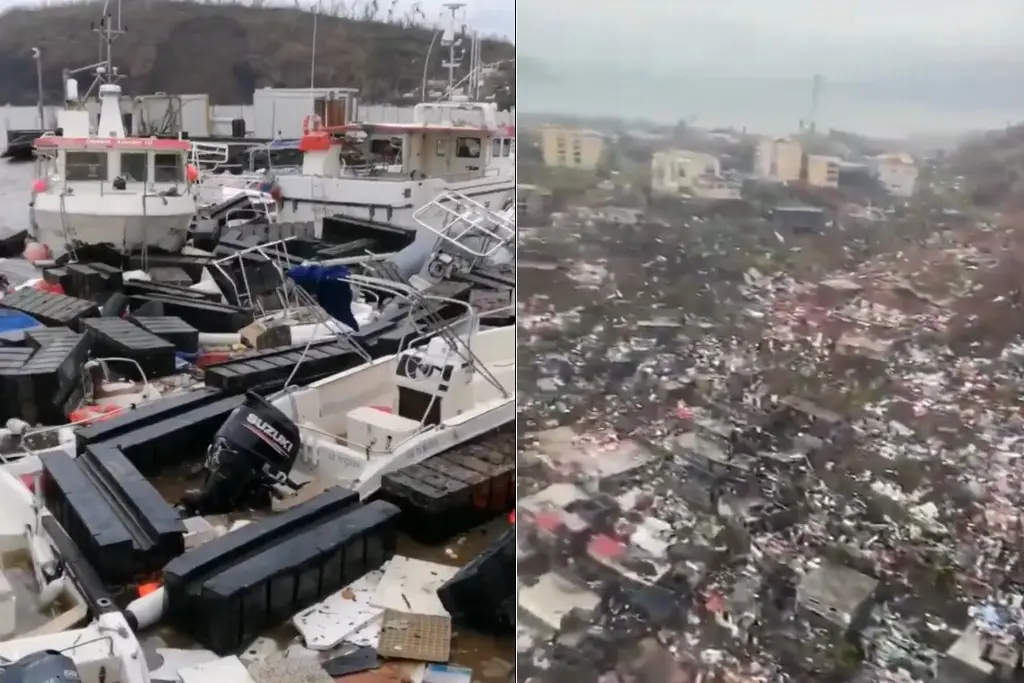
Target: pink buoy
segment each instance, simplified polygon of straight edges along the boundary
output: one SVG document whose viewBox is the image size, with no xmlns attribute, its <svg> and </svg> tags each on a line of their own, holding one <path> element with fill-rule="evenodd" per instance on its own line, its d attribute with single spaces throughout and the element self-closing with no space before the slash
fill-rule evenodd
<svg viewBox="0 0 1024 683">
<path fill-rule="evenodd" d="M 196 166 L 192 164 L 188 164 L 186 168 L 187 179 L 189 183 L 194 183 L 198 182 L 199 178 L 199 171 Z"/>
<path fill-rule="evenodd" d="M 47 188 L 47 183 L 45 179 L 39 178 L 34 181 L 33 184 L 32 191 L 37 194 L 40 193 L 45 192 Z"/>
<path fill-rule="evenodd" d="M 51 256 L 49 248 L 46 245 L 36 242 L 27 243 L 24 251 L 23 258 L 31 263 L 35 263 L 36 261 L 49 260 Z"/>
</svg>

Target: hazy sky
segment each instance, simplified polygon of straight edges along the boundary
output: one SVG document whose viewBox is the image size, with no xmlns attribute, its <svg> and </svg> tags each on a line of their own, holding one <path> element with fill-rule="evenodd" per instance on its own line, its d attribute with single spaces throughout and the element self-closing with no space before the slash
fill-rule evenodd
<svg viewBox="0 0 1024 683">
<path fill-rule="evenodd" d="M 854 2 L 824 2 L 820 0 L 718 0 L 701 2 L 658 0 L 517 0 L 520 56 L 560 62 L 619 62 L 627 68 L 640 66 L 656 71 L 716 72 L 732 76 L 793 76 L 817 70 L 836 78 L 882 75 L 889 69 L 966 59 L 1024 61 L 1024 2 L 1017 0 L 858 0 Z"/>
<path fill-rule="evenodd" d="M 890 103 L 936 106 L 939 100 L 959 108 L 955 117 L 944 122 L 944 128 L 962 118 L 967 126 L 977 124 L 964 110 L 964 105 L 986 108 L 985 123 L 1012 114 L 1019 104 L 1019 118 L 1024 119 L 1024 25 L 1023 0 L 857 0 L 853 2 L 807 0 L 517 0 L 520 105 L 534 110 L 544 104 L 531 99 L 531 82 L 545 74 L 562 83 L 557 88 L 586 81 L 591 88 L 601 75 L 609 81 L 605 99 L 615 100 L 625 86 L 636 100 L 645 78 L 653 82 L 667 106 L 651 101 L 645 107 L 680 110 L 680 119 L 720 105 L 710 81 L 731 82 L 740 89 L 739 79 L 803 81 L 800 108 L 809 109 L 810 80 L 815 73 L 822 74 L 828 83 L 822 97 L 822 107 L 843 98 L 883 97 Z M 926 115 L 929 110 L 909 108 L 903 116 Z M 857 93 L 844 91 L 846 83 L 857 83 Z M 746 106 L 756 110 L 756 100 Z"/>
</svg>

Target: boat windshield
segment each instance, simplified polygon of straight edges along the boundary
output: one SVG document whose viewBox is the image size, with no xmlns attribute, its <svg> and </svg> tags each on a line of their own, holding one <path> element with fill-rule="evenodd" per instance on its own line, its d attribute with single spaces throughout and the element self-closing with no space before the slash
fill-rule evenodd
<svg viewBox="0 0 1024 683">
<path fill-rule="evenodd" d="M 186 179 L 185 170 L 184 155 L 180 153 L 154 153 L 154 182 L 158 184 L 164 184 L 168 183 L 177 184 L 184 183 Z"/>
<path fill-rule="evenodd" d="M 80 151 L 67 151 L 65 161 L 65 179 L 70 181 L 108 180 L 108 152 Z"/>
</svg>

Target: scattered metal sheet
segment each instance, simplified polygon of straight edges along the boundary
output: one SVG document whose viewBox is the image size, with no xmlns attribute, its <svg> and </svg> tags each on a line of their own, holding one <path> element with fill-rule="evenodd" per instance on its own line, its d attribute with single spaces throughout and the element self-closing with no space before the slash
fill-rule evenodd
<svg viewBox="0 0 1024 683">
<path fill-rule="evenodd" d="M 218 683 L 257 683 L 237 657 L 232 656 L 182 669 L 178 673 L 181 683 L 209 683 L 214 680 Z M 283 680 L 274 683 L 286 683 Z"/>
<path fill-rule="evenodd" d="M 385 610 L 370 603 L 385 573 L 376 569 L 317 604 L 300 612 L 293 617 L 292 622 L 308 647 L 314 650 L 329 650 L 372 621 L 379 621 Z"/>
<path fill-rule="evenodd" d="M 437 589 L 457 573 L 458 568 L 403 556 L 395 556 L 388 565 L 371 601 L 372 605 L 381 608 L 427 615 L 449 616 L 437 595 Z"/>
</svg>

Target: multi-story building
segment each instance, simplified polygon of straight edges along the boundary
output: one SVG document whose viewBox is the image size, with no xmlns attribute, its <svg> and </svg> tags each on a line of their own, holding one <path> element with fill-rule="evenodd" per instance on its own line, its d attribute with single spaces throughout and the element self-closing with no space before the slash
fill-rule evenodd
<svg viewBox="0 0 1024 683">
<path fill-rule="evenodd" d="M 808 155 L 806 161 L 806 181 L 810 186 L 834 188 L 838 187 L 841 162 L 840 158 L 824 155 Z"/>
<path fill-rule="evenodd" d="M 552 167 L 570 168 L 591 171 L 597 169 L 605 150 L 605 140 L 602 134 L 595 131 L 554 126 L 545 126 L 542 130 L 541 142 L 542 154 L 545 165 Z"/>
<path fill-rule="evenodd" d="M 721 176 L 719 159 L 711 154 L 685 150 L 672 149 L 653 153 L 651 165 L 651 184 L 652 192 L 663 195 L 676 194 L 694 187 L 698 179 L 709 176 L 715 178 Z"/>
<path fill-rule="evenodd" d="M 912 158 L 906 154 L 886 154 L 874 158 L 874 167 L 880 184 L 891 194 L 898 197 L 910 197 L 914 193 L 918 176 L 918 168 Z"/>
<path fill-rule="evenodd" d="M 787 138 L 766 138 L 760 142 L 757 149 L 755 165 L 756 174 L 762 179 L 780 182 L 794 182 L 800 180 L 803 166 L 803 150 L 799 141 Z"/>
</svg>

